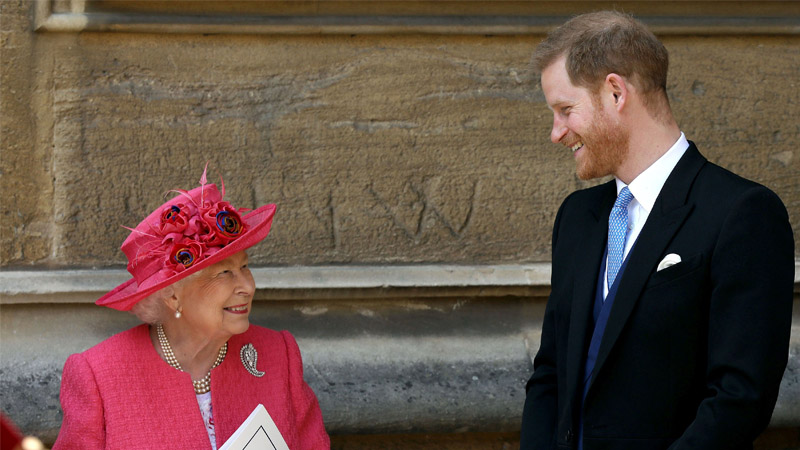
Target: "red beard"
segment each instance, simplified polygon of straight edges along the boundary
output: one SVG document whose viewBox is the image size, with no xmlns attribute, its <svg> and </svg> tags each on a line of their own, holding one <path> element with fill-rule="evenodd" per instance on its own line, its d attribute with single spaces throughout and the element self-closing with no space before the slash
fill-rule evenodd
<svg viewBox="0 0 800 450">
<path fill-rule="evenodd" d="M 579 150 L 581 154 L 577 156 L 577 176 L 583 180 L 587 180 L 615 174 L 628 155 L 630 132 L 614 122 L 600 108 L 597 122 L 593 123 L 589 130 L 578 139 L 570 138 L 569 142 L 575 142 L 579 140 L 583 143 L 584 147 Z"/>
</svg>

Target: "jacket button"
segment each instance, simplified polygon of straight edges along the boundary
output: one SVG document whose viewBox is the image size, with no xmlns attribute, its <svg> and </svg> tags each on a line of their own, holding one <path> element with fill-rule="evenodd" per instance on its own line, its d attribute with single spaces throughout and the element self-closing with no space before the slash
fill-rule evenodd
<svg viewBox="0 0 800 450">
<path fill-rule="evenodd" d="M 567 443 L 571 442 L 572 438 L 572 434 L 571 430 L 568 429 L 565 433 L 565 434 L 564 438 Z"/>
</svg>

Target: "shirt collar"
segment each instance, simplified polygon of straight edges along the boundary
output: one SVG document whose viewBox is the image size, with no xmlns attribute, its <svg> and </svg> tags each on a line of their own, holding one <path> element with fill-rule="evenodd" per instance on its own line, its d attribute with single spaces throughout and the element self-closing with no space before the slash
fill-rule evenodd
<svg viewBox="0 0 800 450">
<path fill-rule="evenodd" d="M 667 152 L 634 179 L 628 186 L 631 193 L 639 204 L 649 213 L 652 209 L 655 202 L 662 188 L 668 177 L 689 146 L 689 144 L 682 131 L 680 136 Z M 622 188 L 626 186 L 624 182 L 617 178 L 616 181 L 618 195 Z"/>
</svg>

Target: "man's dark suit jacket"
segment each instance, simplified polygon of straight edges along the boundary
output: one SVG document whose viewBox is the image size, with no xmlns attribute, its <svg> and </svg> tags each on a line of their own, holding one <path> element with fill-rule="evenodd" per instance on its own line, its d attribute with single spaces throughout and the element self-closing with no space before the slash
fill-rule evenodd
<svg viewBox="0 0 800 450">
<path fill-rule="evenodd" d="M 692 143 L 665 183 L 627 261 L 601 343 L 583 408 L 584 449 L 678 449 L 727 450 L 752 449 L 752 442 L 769 423 L 788 356 L 794 273 L 794 241 L 786 210 L 774 192 L 708 162 Z M 591 334 L 590 320 L 601 261 L 605 250 L 609 214 L 616 197 L 615 181 L 573 193 L 564 201 L 556 217 L 553 234 L 552 289 L 544 317 L 540 348 L 534 361 L 534 372 L 528 383 L 521 435 L 521 449 L 575 449 L 581 409 L 583 367 Z M 657 272 L 658 263 L 670 252 L 682 257 L 681 263 Z"/>
</svg>

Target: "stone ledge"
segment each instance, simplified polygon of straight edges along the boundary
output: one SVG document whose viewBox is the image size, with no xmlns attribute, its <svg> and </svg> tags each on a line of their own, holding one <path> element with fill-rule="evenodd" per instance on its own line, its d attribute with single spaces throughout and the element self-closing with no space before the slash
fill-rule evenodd
<svg viewBox="0 0 800 450">
<path fill-rule="evenodd" d="M 36 31 L 53 32 L 130 32 L 168 34 L 285 34 L 289 35 L 350 34 L 394 34 L 477 35 L 541 35 L 570 18 L 565 16 L 541 17 L 492 16 L 488 17 L 396 17 L 374 16 L 365 18 L 348 16 L 306 17 L 262 17 L 255 23 L 251 20 L 233 17 L 203 18 L 184 17 L 177 21 L 166 16 L 130 17 L 119 14 L 56 13 L 49 16 L 39 24 Z M 800 35 L 800 25 L 795 17 L 704 17 L 700 18 L 667 18 L 643 19 L 657 35 Z"/>
<path fill-rule="evenodd" d="M 507 295 L 547 295 L 550 285 L 550 262 L 516 265 L 416 265 L 394 266 L 311 266 L 260 268 L 252 269 L 259 293 L 256 297 L 273 299 L 292 298 L 332 298 L 334 295 L 320 295 L 320 291 L 340 291 L 348 297 L 360 297 L 357 291 L 381 292 L 381 297 L 389 297 L 387 290 L 414 291 L 427 290 L 429 295 L 438 296 L 434 291 L 451 291 L 457 295 L 494 296 L 499 293 Z M 91 303 L 96 298 L 130 278 L 125 270 L 98 269 L 94 270 L 24 270 L 0 271 L 0 304 L 29 303 Z M 800 261 L 795 261 L 795 293 L 800 292 Z"/>
<path fill-rule="evenodd" d="M 128 11 L 105 7 L 89 8 L 86 0 L 37 0 L 35 31 L 48 32 L 119 32 L 231 34 L 373 34 L 510 35 L 543 34 L 565 21 L 576 12 L 572 7 L 552 6 L 558 2 L 540 2 L 539 10 L 531 10 L 522 2 L 495 1 L 485 5 L 482 11 L 471 8 L 469 2 L 408 2 L 400 8 L 356 0 L 340 2 L 320 12 L 316 9 L 276 7 L 257 9 L 246 12 L 233 6 L 206 10 L 189 7 L 178 11 L 155 2 L 154 6 Z M 655 7 L 649 2 L 629 2 L 628 8 L 640 16 L 656 34 L 689 35 L 751 34 L 795 35 L 800 33 L 800 20 L 797 15 L 797 8 L 787 6 L 777 9 L 776 2 L 735 2 L 739 8 L 734 16 L 730 9 L 731 2 L 706 1 L 701 8 L 689 11 L 681 1 L 666 1 Z M 596 9 L 593 1 L 583 1 L 579 7 Z M 763 6 L 759 11 L 752 8 L 758 3 Z"/>
<path fill-rule="evenodd" d="M 456 290 L 475 288 L 478 296 L 493 295 L 498 288 L 539 288 L 549 289 L 550 277 L 550 263 L 537 263 L 524 265 L 495 265 L 475 266 L 441 265 L 389 266 L 310 266 L 267 268 L 252 268 L 258 291 L 314 291 L 411 289 Z M 99 270 L 0 271 L 0 304 L 25 303 L 90 303 L 96 298 L 130 278 L 128 271 L 120 270 L 97 269 Z"/>
</svg>

